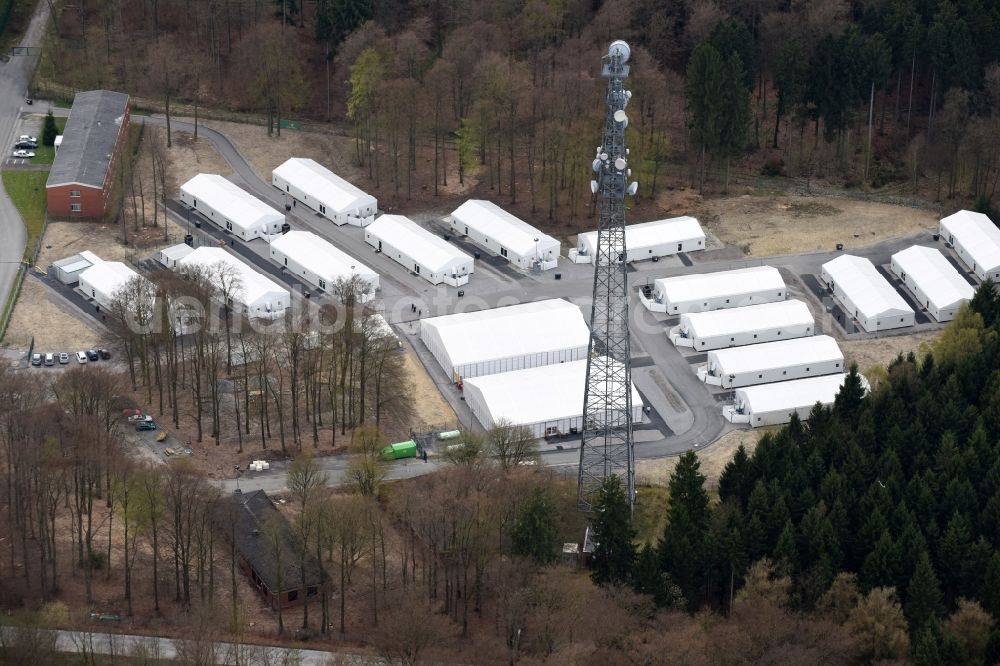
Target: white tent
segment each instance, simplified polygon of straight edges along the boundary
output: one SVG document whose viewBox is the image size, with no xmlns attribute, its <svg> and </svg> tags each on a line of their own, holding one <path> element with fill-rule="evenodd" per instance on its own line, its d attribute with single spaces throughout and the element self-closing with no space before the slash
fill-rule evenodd
<svg viewBox="0 0 1000 666">
<path fill-rule="evenodd" d="M 895 289 L 877 270 L 870 260 L 852 255 L 842 255 L 822 265 L 821 278 L 843 307 L 847 315 L 856 319 L 865 330 L 871 332 L 912 326 L 915 321 L 915 313 Z"/>
<path fill-rule="evenodd" d="M 718 350 L 708 351 L 706 364 L 697 371 L 700 378 L 707 383 L 728 388 L 733 388 L 844 372 L 844 357 L 836 341 L 831 336 L 819 335 Z"/>
<path fill-rule="evenodd" d="M 379 288 L 379 276 L 370 268 L 337 248 L 328 241 L 313 233 L 304 231 L 290 231 L 273 240 L 270 245 L 270 255 L 272 260 L 287 268 L 289 272 L 321 290 L 333 293 L 339 280 L 347 280 L 356 275 L 365 284 L 368 291 L 360 297 L 361 302 L 367 302 L 374 298 L 376 292 Z"/>
<path fill-rule="evenodd" d="M 97 304 L 106 309 L 111 307 L 120 290 L 132 280 L 141 276 L 122 262 L 99 261 L 83 271 L 79 275 L 79 289 L 89 298 L 93 299 Z"/>
<path fill-rule="evenodd" d="M 974 288 L 937 249 L 915 245 L 892 255 L 890 264 L 893 272 L 908 288 L 921 306 L 925 308 L 939 322 L 948 321 L 954 318 L 961 304 L 972 299 L 974 295 Z"/>
<path fill-rule="evenodd" d="M 301 203 L 338 225 L 366 226 L 374 221 L 377 210 L 377 199 L 373 197 L 313 160 L 306 158 L 290 158 L 272 171 L 272 184 L 293 198 L 293 203 Z"/>
<path fill-rule="evenodd" d="M 365 242 L 414 273 L 434 284 L 444 283 L 456 287 L 466 284 L 474 269 L 472 257 L 405 217 L 398 215 L 382 215 L 365 229 Z"/>
<path fill-rule="evenodd" d="M 984 214 L 966 210 L 961 210 L 940 220 L 939 234 L 946 242 L 952 245 L 963 262 L 982 280 L 990 280 L 1000 283 L 1000 229 Z"/>
<path fill-rule="evenodd" d="M 247 241 L 280 233 L 286 217 L 224 177 L 214 174 L 198 174 L 182 185 L 180 191 L 180 200 L 189 207 L 199 212 L 208 220 Z"/>
<path fill-rule="evenodd" d="M 456 233 L 466 235 L 472 242 L 494 254 L 499 255 L 523 269 L 530 269 L 536 264 L 543 269 L 556 268 L 560 251 L 560 244 L 558 240 L 544 233 L 489 201 L 481 200 L 469 200 L 458 207 L 452 214 L 451 228 Z"/>
<path fill-rule="evenodd" d="M 769 266 L 754 267 L 704 274 L 693 274 L 657 279 L 654 284 L 653 301 L 644 301 L 650 310 L 678 314 L 744 306 L 784 300 L 786 295 L 786 285 L 778 270 Z"/>
<path fill-rule="evenodd" d="M 473 413 L 484 427 L 489 428 L 502 419 L 516 425 L 527 425 L 538 438 L 574 433 L 581 427 L 587 363 L 585 359 L 577 361 L 471 378 L 464 383 L 464 393 L 466 401 Z M 631 388 L 632 418 L 634 423 L 640 422 L 642 415 L 642 399 L 633 384 Z"/>
<path fill-rule="evenodd" d="M 705 234 L 697 220 L 689 216 L 673 218 L 643 223 L 628 225 L 625 233 L 626 261 L 631 262 L 705 249 Z M 573 257 L 574 261 L 592 262 L 597 250 L 598 231 L 578 234 L 577 248 Z"/>
<path fill-rule="evenodd" d="M 589 330 L 579 307 L 561 298 L 472 312 L 452 314 L 421 320 L 420 338 L 435 357 L 448 376 L 454 380 L 585 359 L 588 351 Z"/>
<path fill-rule="evenodd" d="M 273 319 L 283 317 L 286 308 L 290 306 L 290 295 L 288 291 L 223 249 L 218 247 L 204 246 L 196 249 L 178 261 L 178 267 L 181 271 L 196 269 L 206 271 L 208 278 L 220 293 L 231 289 L 230 297 L 234 303 L 248 318 Z"/>
<path fill-rule="evenodd" d="M 693 347 L 700 351 L 755 344 L 785 339 L 812 336 L 814 329 L 814 320 L 806 304 L 796 299 L 779 302 L 681 315 L 680 323 L 669 331 L 669 337 L 676 346 Z"/>
<path fill-rule="evenodd" d="M 723 407 L 723 414 L 726 419 L 734 423 L 747 423 L 752 427 L 784 424 L 790 421 L 792 413 L 796 413 L 802 420 L 806 420 L 817 402 L 825 406 L 832 405 L 846 378 L 846 374 L 829 375 L 746 387 L 737 389 L 734 404 Z M 863 376 L 862 383 L 867 391 L 868 385 Z"/>
</svg>

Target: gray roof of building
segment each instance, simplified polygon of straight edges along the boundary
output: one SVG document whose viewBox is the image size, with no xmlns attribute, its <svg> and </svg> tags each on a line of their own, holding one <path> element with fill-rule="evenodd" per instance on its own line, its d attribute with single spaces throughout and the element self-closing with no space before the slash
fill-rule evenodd
<svg viewBox="0 0 1000 666">
<path fill-rule="evenodd" d="M 63 134 L 63 139 L 57 153 L 47 181 L 47 186 L 76 183 L 98 187 L 103 186 L 110 161 L 108 157 L 114 150 L 123 116 L 127 108 L 129 98 L 127 94 L 102 90 L 77 92 Z"/>
</svg>

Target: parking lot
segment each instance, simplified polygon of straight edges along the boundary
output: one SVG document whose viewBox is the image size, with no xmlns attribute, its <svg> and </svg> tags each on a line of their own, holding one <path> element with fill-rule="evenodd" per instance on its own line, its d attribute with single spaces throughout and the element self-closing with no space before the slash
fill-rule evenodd
<svg viewBox="0 0 1000 666">
<path fill-rule="evenodd" d="M 9 169 L 48 169 L 48 164 L 38 164 L 34 158 L 22 158 L 13 156 L 14 147 L 19 136 L 28 135 L 38 139 L 40 146 L 44 116 L 33 112 L 21 115 L 15 123 L 9 136 L 4 138 L 4 148 L 2 168 Z"/>
</svg>

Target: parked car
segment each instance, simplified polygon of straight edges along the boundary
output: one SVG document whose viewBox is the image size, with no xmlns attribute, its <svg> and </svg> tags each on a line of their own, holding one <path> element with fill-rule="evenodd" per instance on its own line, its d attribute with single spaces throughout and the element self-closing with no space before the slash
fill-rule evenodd
<svg viewBox="0 0 1000 666">
<path fill-rule="evenodd" d="M 99 355 L 101 359 L 106 360 L 110 359 L 112 357 L 111 356 L 110 352 L 106 349 L 97 349 Z"/>
<path fill-rule="evenodd" d="M 153 420 L 152 416 L 148 415 L 138 414 L 130 415 L 127 420 L 134 423 L 141 422 L 152 422 Z"/>
<path fill-rule="evenodd" d="M 86 351 L 78 351 L 76 354 L 77 361 L 81 364 L 84 364 L 88 362 L 88 357 Z"/>
<path fill-rule="evenodd" d="M 86 355 L 89 361 L 99 361 L 99 356 L 96 350 L 91 349 L 86 351 Z"/>
<path fill-rule="evenodd" d="M 68 353 L 64 352 L 60 352 L 58 358 L 59 362 L 61 365 L 68 364 L 70 359 Z"/>
<path fill-rule="evenodd" d="M 13 148 L 18 149 L 26 149 L 33 150 L 38 148 L 38 144 L 34 142 L 22 141 L 18 141 Z"/>
<path fill-rule="evenodd" d="M 42 365 L 42 355 L 39 353 L 33 353 L 31 359 L 31 365 L 37 367 Z"/>
<path fill-rule="evenodd" d="M 35 153 L 32 150 L 18 149 L 13 151 L 12 155 L 16 158 L 31 158 L 35 157 Z"/>
<path fill-rule="evenodd" d="M 141 421 L 135 424 L 136 431 L 150 431 L 158 429 L 156 425 L 153 421 Z"/>
<path fill-rule="evenodd" d="M 18 138 L 19 143 L 21 141 L 37 143 L 38 141 L 37 137 L 32 136 L 28 135 L 20 135 Z"/>
<path fill-rule="evenodd" d="M 52 367 L 55 363 L 55 359 L 53 353 L 46 353 L 44 358 L 44 362 L 45 366 Z"/>
</svg>

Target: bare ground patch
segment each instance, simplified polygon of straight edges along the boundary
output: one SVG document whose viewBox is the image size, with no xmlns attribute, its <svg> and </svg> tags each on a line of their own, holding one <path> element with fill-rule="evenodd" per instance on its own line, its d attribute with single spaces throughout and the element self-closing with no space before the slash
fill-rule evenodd
<svg viewBox="0 0 1000 666">
<path fill-rule="evenodd" d="M 64 351 L 70 353 L 83 349 L 99 347 L 104 337 L 99 326 L 62 299 L 57 294 L 34 278 L 28 275 L 25 279 L 5 337 L 5 343 L 18 348 L 27 348 L 33 336 L 35 341 L 35 350 L 41 353 Z"/>
<path fill-rule="evenodd" d="M 752 453 L 766 429 L 753 429 L 751 430 L 736 430 L 725 434 L 708 447 L 695 451 L 700 463 L 700 472 L 706 476 L 706 486 L 710 489 L 717 489 L 718 481 L 726 465 L 733 457 L 741 443 L 746 449 L 748 454 Z M 639 460 L 636 464 L 636 482 L 640 485 L 666 486 L 679 458 L 675 456 L 670 458 L 650 460 Z"/>
<path fill-rule="evenodd" d="M 458 424 L 456 414 L 445 400 L 429 375 L 411 348 L 407 345 L 405 351 L 405 367 L 413 387 L 415 428 L 420 429 L 420 425 L 430 427 L 453 427 Z"/>
<path fill-rule="evenodd" d="M 934 229 L 938 223 L 934 211 L 885 204 L 827 197 L 779 196 L 760 196 L 745 194 L 740 196 L 703 200 L 695 210 L 697 217 L 724 243 L 741 247 L 751 256 L 769 256 L 834 249 L 839 242 L 847 248 L 867 245 L 890 238 L 904 236 L 923 229 Z"/>
<path fill-rule="evenodd" d="M 900 354 L 905 355 L 912 351 L 918 353 L 922 345 L 933 342 L 941 335 L 941 331 L 927 331 L 909 335 L 875 338 L 859 340 L 838 341 L 842 350 L 847 364 L 856 363 L 861 371 L 876 365 L 886 366 L 890 363 Z"/>
</svg>

